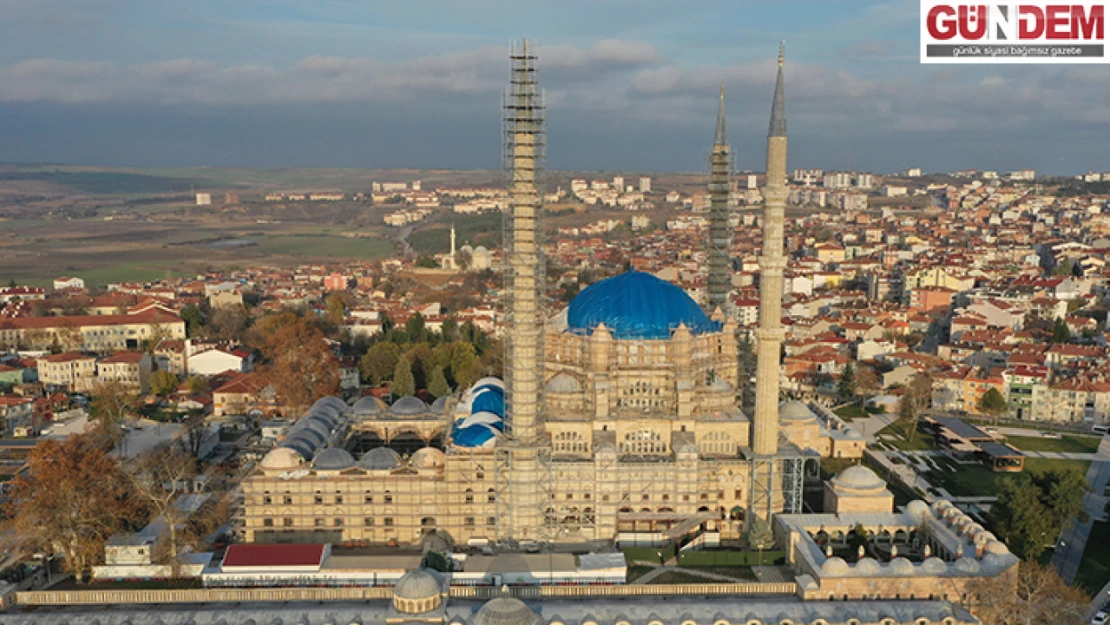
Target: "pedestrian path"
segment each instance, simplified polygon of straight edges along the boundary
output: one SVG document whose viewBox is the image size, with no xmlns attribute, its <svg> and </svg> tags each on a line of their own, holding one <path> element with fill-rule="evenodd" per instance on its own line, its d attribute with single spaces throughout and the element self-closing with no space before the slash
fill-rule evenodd
<svg viewBox="0 0 1110 625">
<path fill-rule="evenodd" d="M 1088 519 L 1083 523 L 1074 520 L 1067 525 L 1056 545 L 1052 563 L 1066 583 L 1072 584 L 1075 580 L 1095 519 L 1101 518 L 1106 505 L 1106 499 L 1103 495 L 1110 480 L 1110 438 L 1104 437 L 1101 442 L 1096 457 L 1089 468 L 1086 477 L 1091 490 L 1085 497 L 1084 504 Z"/>
</svg>

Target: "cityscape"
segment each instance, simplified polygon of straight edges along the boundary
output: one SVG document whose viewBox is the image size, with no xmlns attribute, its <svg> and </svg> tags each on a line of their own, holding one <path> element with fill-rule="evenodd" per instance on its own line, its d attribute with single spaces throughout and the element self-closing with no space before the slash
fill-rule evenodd
<svg viewBox="0 0 1110 625">
<path fill-rule="evenodd" d="M 708 114 L 686 122 L 702 149 L 702 170 L 553 168 L 581 149 L 554 117 L 575 114 L 561 86 L 577 49 L 517 38 L 498 52 L 500 100 L 491 99 L 467 151 L 501 154 L 502 170 L 417 166 L 404 157 L 388 168 L 301 166 L 138 166 L 15 159 L 0 170 L 0 625 L 1077 625 L 1110 623 L 1110 173 L 1105 162 L 1045 171 L 1040 155 L 1009 169 L 935 169 L 902 154 L 882 170 L 852 166 L 851 147 L 818 169 L 808 146 L 802 169 L 790 152 L 816 125 L 794 123 L 792 92 L 810 93 L 802 109 L 812 118 L 812 72 L 784 41 L 759 52 L 758 98 L 727 75 L 691 95 Z M 53 84 L 21 82 L 34 68 L 9 73 L 0 62 L 0 83 L 26 95 Z M 594 57 L 645 54 L 611 39 Z M 457 81 L 491 81 L 456 65 Z M 101 76 L 104 92 L 136 86 Z M 71 76 L 74 102 L 88 85 Z M 245 82 L 270 80 L 262 65 Z"/>
</svg>

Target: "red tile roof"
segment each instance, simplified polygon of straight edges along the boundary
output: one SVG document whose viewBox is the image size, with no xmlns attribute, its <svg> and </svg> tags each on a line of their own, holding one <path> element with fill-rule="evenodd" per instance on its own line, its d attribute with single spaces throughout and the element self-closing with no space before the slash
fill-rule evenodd
<svg viewBox="0 0 1110 625">
<path fill-rule="evenodd" d="M 223 563 L 223 567 L 244 566 L 248 567 L 267 566 L 279 567 L 284 566 L 311 566 L 320 565 L 324 558 L 326 545 L 322 544 L 236 544 L 228 547 Z"/>
</svg>

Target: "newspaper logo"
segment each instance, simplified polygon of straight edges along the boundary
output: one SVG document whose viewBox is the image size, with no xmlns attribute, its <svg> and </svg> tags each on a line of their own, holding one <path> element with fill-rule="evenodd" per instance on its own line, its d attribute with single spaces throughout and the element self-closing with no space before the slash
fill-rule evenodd
<svg viewBox="0 0 1110 625">
<path fill-rule="evenodd" d="M 1001 64 L 1006 63 L 1110 63 L 1107 53 L 1105 17 L 1107 12 L 1105 2 L 1077 2 L 1066 4 L 1051 4 L 1040 2 L 1017 4 L 979 4 L 955 2 L 950 0 L 921 0 L 921 63 Z"/>
</svg>

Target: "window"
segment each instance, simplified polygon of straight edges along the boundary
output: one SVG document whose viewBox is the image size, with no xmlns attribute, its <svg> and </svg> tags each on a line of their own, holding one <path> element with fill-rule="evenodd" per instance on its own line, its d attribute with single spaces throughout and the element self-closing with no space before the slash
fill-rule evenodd
<svg viewBox="0 0 1110 625">
<path fill-rule="evenodd" d="M 384 502 L 388 504 L 393 502 L 393 498 L 391 494 L 386 494 L 384 497 Z"/>
<path fill-rule="evenodd" d="M 568 500 L 572 500 L 573 498 L 573 494 L 568 493 L 565 498 Z"/>
<path fill-rule="evenodd" d="M 741 500 L 742 498 L 742 490 L 740 489 L 735 489 L 734 494 L 734 499 Z"/>
<path fill-rule="evenodd" d="M 487 520 L 487 525 L 490 526 L 495 526 L 496 524 L 496 517 L 488 517 Z"/>
<path fill-rule="evenodd" d="M 265 518 L 263 521 L 263 526 L 266 527 L 273 527 L 274 523 L 272 518 Z"/>
<path fill-rule="evenodd" d="M 324 524 L 324 519 L 320 518 L 316 518 L 315 520 L 314 518 L 314 526 L 317 527 L 323 527 L 325 523 Z"/>
<path fill-rule="evenodd" d="M 475 525 L 475 518 L 473 517 L 466 517 L 464 521 L 464 525 L 469 527 Z"/>
<path fill-rule="evenodd" d="M 393 518 L 388 517 L 384 519 L 383 524 L 387 527 L 392 527 L 393 525 Z"/>
<path fill-rule="evenodd" d="M 264 496 L 263 499 L 263 504 L 268 505 L 272 503 L 272 497 L 268 496 Z"/>
<path fill-rule="evenodd" d="M 295 524 L 294 523 L 292 518 L 284 518 L 283 521 L 283 526 L 287 527 L 291 527 Z"/>
<path fill-rule="evenodd" d="M 314 500 L 315 504 L 323 504 L 323 496 L 318 494 L 314 496 Z"/>
<path fill-rule="evenodd" d="M 606 494 L 602 496 L 602 500 L 603 502 L 607 502 L 610 501 L 610 496 Z"/>
<path fill-rule="evenodd" d="M 465 492 L 465 503 L 473 503 L 474 499 L 473 490 L 468 487 Z"/>
<path fill-rule="evenodd" d="M 343 502 L 343 496 L 341 495 L 336 495 L 335 498 L 335 504 L 342 504 Z"/>
<path fill-rule="evenodd" d="M 662 494 L 662 501 L 667 502 L 665 501 L 669 501 L 669 494 L 665 494 Z"/>
<path fill-rule="evenodd" d="M 291 504 L 293 503 L 293 499 L 291 496 L 287 495 L 283 497 L 284 504 Z"/>
<path fill-rule="evenodd" d="M 334 521 L 334 526 L 338 527 L 342 527 L 344 524 L 344 520 L 341 518 L 335 518 Z"/>
<path fill-rule="evenodd" d="M 488 502 L 495 502 L 496 500 L 496 495 L 495 490 L 492 488 L 488 490 Z"/>
<path fill-rule="evenodd" d="M 372 495 L 366 495 L 364 499 L 364 503 L 369 504 L 373 503 L 374 500 Z"/>
<path fill-rule="evenodd" d="M 374 526 L 374 520 L 373 518 L 367 517 L 368 518 L 364 518 L 364 526 L 370 527 Z"/>
<path fill-rule="evenodd" d="M 643 494 L 642 496 L 642 500 L 645 501 L 649 501 L 650 499 L 650 495 L 648 494 Z"/>
</svg>

